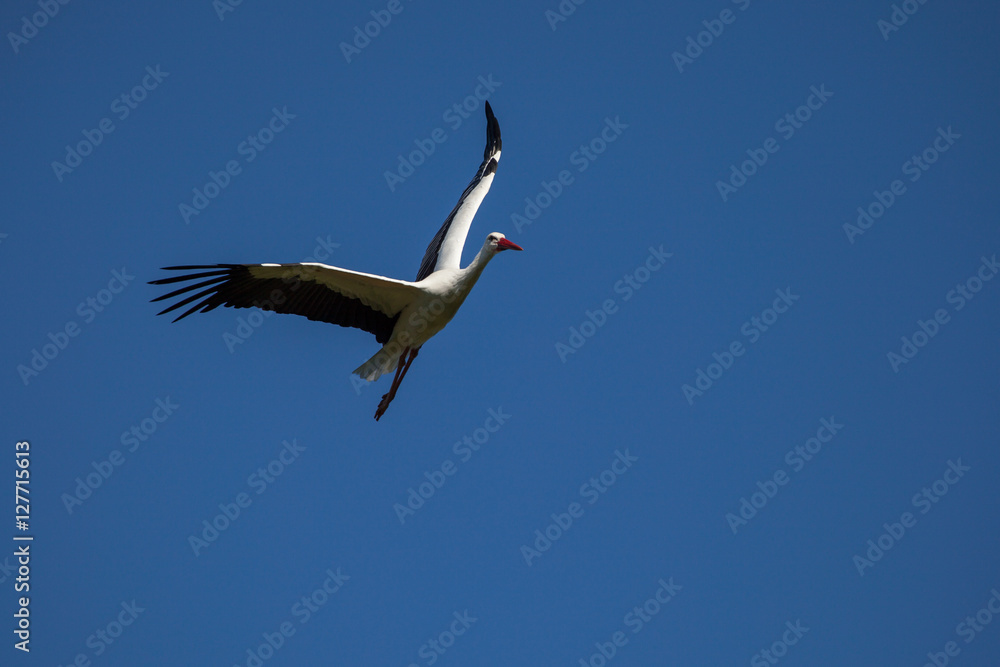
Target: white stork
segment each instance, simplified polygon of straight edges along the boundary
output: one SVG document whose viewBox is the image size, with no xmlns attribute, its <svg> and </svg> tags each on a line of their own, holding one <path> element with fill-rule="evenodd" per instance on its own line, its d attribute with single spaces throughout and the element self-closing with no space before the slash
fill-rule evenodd
<svg viewBox="0 0 1000 667">
<path fill-rule="evenodd" d="M 163 270 L 197 271 L 149 282 L 156 285 L 195 281 L 152 301 L 187 296 L 157 314 L 164 314 L 194 302 L 175 322 L 194 312 L 208 312 L 221 305 L 236 308 L 255 307 L 280 313 L 289 313 L 337 325 L 358 328 L 374 335 L 383 348 L 353 372 L 370 382 L 395 368 L 394 381 L 375 412 L 378 421 L 393 399 L 402 380 L 423 344 L 450 322 L 491 259 L 503 249 L 523 250 L 497 231 L 489 234 L 478 254 L 467 267 L 461 269 L 461 256 L 470 225 L 494 178 L 501 152 L 501 137 L 498 123 L 488 102 L 485 106 L 487 126 L 484 160 L 458 202 L 428 246 L 414 283 L 311 262 L 292 264 L 230 264 L 171 266 Z"/>
</svg>

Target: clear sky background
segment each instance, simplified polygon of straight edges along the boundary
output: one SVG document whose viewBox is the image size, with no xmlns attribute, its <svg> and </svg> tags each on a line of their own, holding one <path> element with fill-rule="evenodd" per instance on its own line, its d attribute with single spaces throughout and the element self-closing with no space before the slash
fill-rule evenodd
<svg viewBox="0 0 1000 667">
<path fill-rule="evenodd" d="M 568 2 L 556 3 L 294 2 L 186 3 L 70 2 L 48 19 L 34 0 L 3 3 L 0 270 L 5 300 L 0 381 L 5 529 L 0 559 L 3 665 L 763 665 L 988 665 L 1000 655 L 998 387 L 998 119 L 1000 56 L 996 2 L 903 2 L 896 17 L 891 2 Z M 146 284 L 174 264 L 324 261 L 337 266 L 412 280 L 425 248 L 480 163 L 486 126 L 478 95 L 489 98 L 502 127 L 504 158 L 469 235 L 467 262 L 490 231 L 501 231 L 526 250 L 496 257 L 451 325 L 425 346 L 381 423 L 371 418 L 389 379 L 357 390 L 349 372 L 379 349 L 371 335 L 298 318 L 222 309 L 171 324 L 149 300 L 165 291 Z M 14 459 L 17 441 L 30 441 L 30 655 L 14 649 L 15 590 Z M 365 41 L 355 33 L 379 18 L 392 20 Z"/>
</svg>

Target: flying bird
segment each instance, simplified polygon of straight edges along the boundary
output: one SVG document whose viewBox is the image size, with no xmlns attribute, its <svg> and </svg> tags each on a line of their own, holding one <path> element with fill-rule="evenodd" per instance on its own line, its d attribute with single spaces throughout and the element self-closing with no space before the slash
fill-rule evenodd
<svg viewBox="0 0 1000 667">
<path fill-rule="evenodd" d="M 304 316 L 312 320 L 361 329 L 374 335 L 383 348 L 353 372 L 370 382 L 395 369 L 395 375 L 389 391 L 382 397 L 375 414 L 376 421 L 382 417 L 423 344 L 442 329 L 451 320 L 491 259 L 503 250 L 523 250 L 499 232 L 490 233 L 473 261 L 461 269 L 461 256 L 470 225 L 492 183 L 501 153 L 501 130 L 488 101 L 485 105 L 487 124 L 484 158 L 477 172 L 427 248 L 414 282 L 410 282 L 311 262 L 288 264 L 231 264 L 168 266 L 164 270 L 190 272 L 149 282 L 154 285 L 189 283 L 152 301 L 185 297 L 157 314 L 161 315 L 192 304 L 174 322 L 196 312 L 208 312 L 220 306 L 260 309 Z"/>
</svg>

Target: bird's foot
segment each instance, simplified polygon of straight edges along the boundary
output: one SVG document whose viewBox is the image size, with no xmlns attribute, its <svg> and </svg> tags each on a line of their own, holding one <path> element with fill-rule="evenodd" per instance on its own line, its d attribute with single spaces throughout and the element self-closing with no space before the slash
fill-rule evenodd
<svg viewBox="0 0 1000 667">
<path fill-rule="evenodd" d="M 376 421 L 380 420 L 381 416 L 383 416 L 387 409 L 391 401 L 389 394 L 384 394 L 378 406 L 374 417 Z"/>
</svg>

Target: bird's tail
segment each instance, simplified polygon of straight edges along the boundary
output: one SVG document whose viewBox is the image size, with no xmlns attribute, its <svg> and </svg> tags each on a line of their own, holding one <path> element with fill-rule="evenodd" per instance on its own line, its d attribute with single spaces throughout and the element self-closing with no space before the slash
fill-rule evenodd
<svg viewBox="0 0 1000 667">
<path fill-rule="evenodd" d="M 353 371 L 353 373 L 370 382 L 375 381 L 384 374 L 392 371 L 396 368 L 400 356 L 401 350 L 391 353 L 386 349 L 390 346 L 387 345 L 359 367 Z"/>
</svg>

